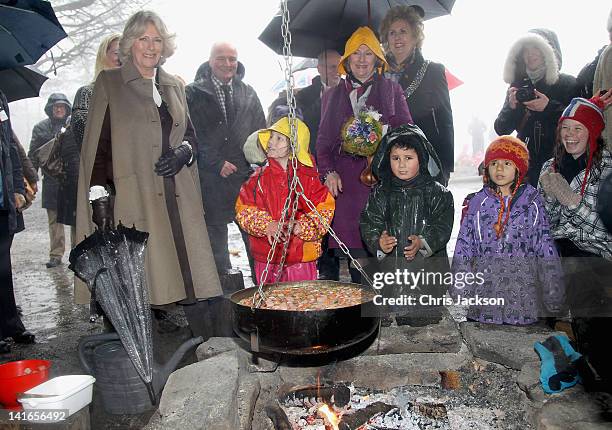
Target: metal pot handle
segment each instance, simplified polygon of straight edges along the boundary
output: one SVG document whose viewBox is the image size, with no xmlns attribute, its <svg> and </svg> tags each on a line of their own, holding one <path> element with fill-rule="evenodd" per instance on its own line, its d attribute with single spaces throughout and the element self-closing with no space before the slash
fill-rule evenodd
<svg viewBox="0 0 612 430">
<path fill-rule="evenodd" d="M 78 354 L 81 365 L 85 370 L 89 374 L 93 376 L 93 370 L 86 358 L 85 350 L 88 344 L 95 342 L 102 342 L 116 340 L 120 340 L 119 336 L 115 331 L 110 333 L 104 333 L 82 337 L 78 344 Z"/>
</svg>

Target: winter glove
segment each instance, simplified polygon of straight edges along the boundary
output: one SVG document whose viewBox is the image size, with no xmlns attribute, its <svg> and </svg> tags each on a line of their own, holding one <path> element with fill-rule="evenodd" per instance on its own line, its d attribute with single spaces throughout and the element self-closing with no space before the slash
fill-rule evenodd
<svg viewBox="0 0 612 430">
<path fill-rule="evenodd" d="M 559 173 L 555 172 L 550 174 L 550 186 L 552 194 L 554 195 L 561 205 L 566 206 L 572 209 L 576 207 L 580 204 L 582 198 L 572 190 L 570 186 L 563 176 Z"/>
<path fill-rule="evenodd" d="M 538 354 L 541 360 L 540 382 L 544 391 L 549 394 L 559 392 L 576 384 L 579 380 L 578 372 L 576 364 L 581 355 L 574 350 L 565 336 L 556 335 L 548 338 L 543 342 L 536 342 L 534 348 Z"/>
<path fill-rule="evenodd" d="M 92 220 L 98 227 L 101 231 L 105 231 L 109 230 L 113 228 L 113 214 L 111 205 L 110 196 L 104 196 L 90 202 L 93 210 Z"/>
<path fill-rule="evenodd" d="M 190 144 L 184 143 L 174 148 L 172 148 L 163 154 L 159 159 L 155 165 L 155 171 L 158 176 L 169 177 L 175 176 L 181 169 L 185 165 L 192 159 L 193 153 Z"/>
<path fill-rule="evenodd" d="M 546 172 L 540 176 L 540 184 L 547 200 L 551 201 L 552 200 L 556 200 L 556 198 L 554 194 L 553 193 L 552 186 L 552 182 L 551 175 L 554 173 L 550 172 Z"/>
</svg>

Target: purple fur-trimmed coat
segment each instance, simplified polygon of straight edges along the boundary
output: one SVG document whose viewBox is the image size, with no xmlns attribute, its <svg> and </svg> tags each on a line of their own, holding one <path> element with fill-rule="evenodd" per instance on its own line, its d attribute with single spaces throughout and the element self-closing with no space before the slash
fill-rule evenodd
<svg viewBox="0 0 612 430">
<path fill-rule="evenodd" d="M 355 157 L 341 151 L 341 129 L 353 114 L 346 81 L 342 80 L 337 86 L 326 91 L 323 96 L 321 106 L 321 119 L 316 146 L 319 172 L 322 178 L 331 171 L 335 171 L 340 175 L 343 190 L 336 199 L 336 210 L 332 227 L 342 241 L 351 249 L 365 248 L 362 242 L 359 227 L 360 215 L 366 204 L 371 188 L 361 183 L 359 177 L 367 164 L 365 157 Z M 372 107 L 382 115 L 381 122 L 392 128 L 413 122 L 400 85 L 385 78 L 378 76 L 367 99 L 366 106 Z M 338 248 L 336 241 L 330 238 L 329 244 L 330 248 Z"/>
<path fill-rule="evenodd" d="M 470 306 L 468 317 L 485 323 L 521 325 L 534 323 L 546 312 L 558 312 L 564 302 L 564 286 L 560 261 L 550 233 L 549 222 L 540 193 L 529 184 L 524 184 L 518 191 L 511 206 L 510 217 L 501 238 L 497 239 L 493 226 L 497 222 L 500 205 L 499 199 L 488 186 L 464 201 L 464 211 L 452 263 L 452 270 L 455 275 L 455 285 L 448 290 L 453 297 L 503 298 L 506 303 L 502 306 Z M 457 273 L 483 273 L 484 282 L 462 286 L 458 283 Z"/>
</svg>

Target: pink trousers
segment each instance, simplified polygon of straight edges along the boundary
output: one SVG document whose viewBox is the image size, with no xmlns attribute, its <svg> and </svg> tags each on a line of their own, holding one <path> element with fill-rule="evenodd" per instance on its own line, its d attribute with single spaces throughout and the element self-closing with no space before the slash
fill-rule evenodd
<svg viewBox="0 0 612 430">
<path fill-rule="evenodd" d="M 287 266 L 285 266 L 279 279 L 278 282 L 313 280 L 317 280 L 317 274 L 316 261 L 312 261 L 312 262 L 298 263 Z M 272 283 L 276 281 L 279 268 L 279 266 L 271 263 L 269 266 L 267 275 L 264 283 Z M 255 269 L 257 282 L 260 283 L 260 280 L 266 266 L 266 262 L 261 262 L 255 261 Z"/>
</svg>

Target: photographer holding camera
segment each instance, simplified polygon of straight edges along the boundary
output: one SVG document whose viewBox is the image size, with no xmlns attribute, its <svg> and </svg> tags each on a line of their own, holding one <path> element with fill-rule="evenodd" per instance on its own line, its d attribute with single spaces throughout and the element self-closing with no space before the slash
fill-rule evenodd
<svg viewBox="0 0 612 430">
<path fill-rule="evenodd" d="M 548 29 L 534 29 L 516 41 L 512 46 L 508 54 L 504 68 L 504 81 L 510 84 L 504 105 L 493 126 L 498 135 L 508 135 L 516 130 L 519 139 L 527 144 L 529 152 L 529 168 L 527 174 L 529 184 L 537 186 L 541 165 L 552 157 L 555 139 L 555 132 L 558 120 L 564 108 L 575 95 L 575 78 L 559 72 L 562 62 L 560 47 L 556 34 Z"/>
</svg>

